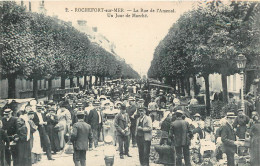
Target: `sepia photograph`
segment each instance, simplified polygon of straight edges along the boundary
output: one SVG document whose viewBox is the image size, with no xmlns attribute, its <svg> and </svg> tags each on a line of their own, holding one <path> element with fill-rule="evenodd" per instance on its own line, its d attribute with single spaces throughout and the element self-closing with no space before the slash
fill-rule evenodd
<svg viewBox="0 0 260 166">
<path fill-rule="evenodd" d="M 244 0 L 117 0 L 100 1 L 80 0 L 0 0 L 0 144 L 0 166 L 207 166 L 260 166 L 260 1 Z"/>
</svg>

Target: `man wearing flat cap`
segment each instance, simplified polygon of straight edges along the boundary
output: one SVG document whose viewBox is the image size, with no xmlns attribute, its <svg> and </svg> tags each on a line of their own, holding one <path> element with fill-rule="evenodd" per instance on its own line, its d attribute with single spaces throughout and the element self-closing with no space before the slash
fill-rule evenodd
<svg viewBox="0 0 260 166">
<path fill-rule="evenodd" d="M 227 112 L 226 119 L 227 121 L 223 127 L 222 126 L 221 133 L 221 140 L 223 144 L 223 152 L 226 153 L 227 159 L 227 165 L 230 166 L 235 166 L 234 157 L 234 155 L 236 151 L 236 146 L 241 144 L 240 142 L 236 141 L 236 135 L 232 125 L 233 125 L 234 120 L 236 116 L 235 115 L 233 112 Z"/>
<path fill-rule="evenodd" d="M 133 97 L 129 97 L 129 105 L 131 105 L 127 107 L 127 112 L 130 118 L 131 123 L 130 132 L 131 133 L 130 136 L 132 140 L 132 143 L 133 147 L 136 147 L 136 141 L 135 137 L 136 129 L 136 123 L 137 117 L 135 115 L 136 110 L 137 112 L 137 107 L 135 103 L 135 99 Z"/>
<path fill-rule="evenodd" d="M 151 117 L 146 115 L 146 110 L 148 110 L 144 107 L 139 107 L 138 110 L 140 114 L 140 116 L 137 120 L 136 131 L 136 139 L 138 148 L 139 156 L 139 160 L 141 165 L 144 166 L 149 166 L 149 161 L 150 149 L 152 137 L 152 121 Z"/>
<path fill-rule="evenodd" d="M 188 122 L 182 119 L 183 113 L 183 111 L 179 110 L 175 111 L 176 119 L 171 125 L 169 133 L 169 137 L 171 141 L 171 145 L 174 146 L 175 146 L 176 154 L 176 164 L 177 166 L 182 165 L 182 156 L 184 157 L 185 165 L 186 166 L 191 166 L 190 157 L 190 153 L 189 149 L 190 145 L 190 140 L 191 140 L 193 136 L 191 131 L 190 126 Z"/>
<path fill-rule="evenodd" d="M 126 107 L 125 105 L 121 105 L 120 109 L 120 113 L 116 115 L 114 122 L 115 127 L 117 131 L 117 136 L 119 144 L 120 158 L 122 159 L 125 157 L 123 156 L 124 154 L 127 155 L 128 157 L 132 157 L 131 156 L 129 153 L 129 142 L 130 128 L 131 124 L 130 119 L 127 113 L 126 112 Z"/>
<path fill-rule="evenodd" d="M 36 106 L 36 111 L 32 120 L 34 123 L 38 128 L 39 133 L 41 142 L 41 145 L 44 151 L 46 151 L 47 156 L 48 160 L 55 160 L 52 158 L 51 149 L 51 145 L 49 137 L 46 131 L 46 124 L 47 126 L 46 118 L 45 114 L 42 113 L 42 106 L 38 104 Z M 55 107 L 51 107 L 50 109 L 55 109 Z"/>
<path fill-rule="evenodd" d="M 250 118 L 246 115 L 244 114 L 242 109 L 239 109 L 238 111 L 238 115 L 235 119 L 233 125 L 233 127 L 237 129 L 236 131 L 236 135 L 241 139 L 245 139 L 245 135 L 247 130 L 247 126 L 250 120 Z"/>
<path fill-rule="evenodd" d="M 151 96 L 148 92 L 148 90 L 144 90 L 144 93 L 142 97 L 144 100 L 144 106 L 147 107 L 148 107 L 148 105 L 151 101 Z"/>
<path fill-rule="evenodd" d="M 93 102 L 93 107 L 95 107 L 91 110 L 90 111 L 88 117 L 88 124 L 92 125 L 91 126 L 91 128 L 93 136 L 93 140 L 95 148 L 98 146 L 98 142 L 99 138 L 98 137 L 98 133 L 100 118 L 98 113 L 100 105 L 100 102 L 96 101 Z"/>
<path fill-rule="evenodd" d="M 93 137 L 92 136 L 91 126 L 85 122 L 84 121 L 84 112 L 82 111 L 78 111 L 77 114 L 78 123 L 77 121 L 73 126 L 71 137 L 71 142 L 73 143 L 74 151 L 73 155 L 73 159 L 75 166 L 85 166 L 86 164 L 86 150 L 87 152 L 88 148 L 92 148 Z"/>
<path fill-rule="evenodd" d="M 140 98 L 137 103 L 137 107 L 145 107 L 144 104 L 145 100 L 144 102 L 144 99 Z"/>
</svg>

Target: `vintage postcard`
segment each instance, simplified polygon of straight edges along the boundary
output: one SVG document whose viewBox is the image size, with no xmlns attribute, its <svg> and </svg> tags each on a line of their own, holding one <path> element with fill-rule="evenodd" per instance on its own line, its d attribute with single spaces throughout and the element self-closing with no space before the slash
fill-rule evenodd
<svg viewBox="0 0 260 166">
<path fill-rule="evenodd" d="M 259 123 L 260 103 L 260 1 L 198 0 L 151 1 L 147 0 L 132 1 L 44 0 L 9 0 L 0 2 L 1 24 L 0 49 L 1 53 L 0 68 L 0 166 L 31 166 L 86 166 L 131 166 L 192 165 L 205 166 L 260 165 L 259 152 L 260 127 Z"/>
</svg>

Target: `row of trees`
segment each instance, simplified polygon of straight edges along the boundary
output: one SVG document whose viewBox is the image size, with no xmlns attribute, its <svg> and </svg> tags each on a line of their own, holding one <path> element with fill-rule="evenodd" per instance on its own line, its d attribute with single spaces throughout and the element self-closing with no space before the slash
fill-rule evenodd
<svg viewBox="0 0 260 166">
<path fill-rule="evenodd" d="M 4 1 L 0 3 L 1 18 L 0 16 L 1 27 L 0 25 L 2 43 L 1 46 L 1 54 L 0 73 L 1 79 L 6 78 L 8 79 L 8 98 L 15 98 L 15 82 L 16 78 L 21 77 L 27 79 L 33 80 L 33 87 L 34 97 L 37 97 L 37 93 L 38 89 L 37 85 L 37 81 L 43 79 L 47 79 L 48 81 L 50 91 L 52 87 L 51 80 L 57 77 L 61 77 L 61 88 L 65 88 L 65 79 L 69 78 L 72 86 L 74 76 L 78 78 L 84 76 L 85 81 L 84 86 L 88 84 L 86 80 L 86 76 L 91 76 L 90 84 L 92 80 L 92 76 L 98 77 L 100 80 L 104 80 L 104 77 L 115 78 L 138 78 L 139 76 L 137 72 L 133 70 L 130 66 L 123 61 L 117 60 L 113 54 L 107 51 L 95 43 L 91 43 L 87 36 L 77 30 L 68 23 L 55 18 L 36 13 L 26 11 L 24 7 L 18 5 L 14 2 Z"/>
<path fill-rule="evenodd" d="M 159 79 L 166 78 L 166 81 L 174 86 L 178 85 L 183 93 L 186 86 L 188 94 L 190 90 L 190 87 L 188 79 L 193 76 L 194 86 L 196 86 L 196 76 L 203 77 L 205 81 L 206 99 L 206 103 L 207 113 L 210 114 L 209 81 L 209 74 L 216 73 L 221 74 L 222 78 L 223 98 L 226 103 L 228 102 L 227 81 L 227 76 L 238 72 L 236 65 L 236 57 L 240 54 L 244 54 L 247 58 L 247 68 L 259 66 L 260 58 L 260 4 L 255 2 L 243 2 L 239 1 L 223 2 L 216 0 L 205 4 L 201 3 L 192 10 L 181 15 L 177 22 L 173 24 L 165 38 L 161 41 L 155 50 L 154 55 L 148 74 L 149 77 Z"/>
</svg>

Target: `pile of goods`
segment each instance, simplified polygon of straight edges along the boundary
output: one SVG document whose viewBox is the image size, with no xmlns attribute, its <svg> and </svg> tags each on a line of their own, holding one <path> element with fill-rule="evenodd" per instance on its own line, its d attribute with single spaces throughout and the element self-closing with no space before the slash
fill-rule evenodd
<svg viewBox="0 0 260 166">
<path fill-rule="evenodd" d="M 152 140 L 151 145 L 159 145 L 160 144 L 161 134 L 162 136 L 162 131 L 160 130 L 153 130 L 152 133 Z"/>
<path fill-rule="evenodd" d="M 150 151 L 150 161 L 153 163 L 157 163 L 157 162 L 159 158 L 159 154 L 155 151 L 154 146 L 154 145 L 158 145 L 160 144 L 161 134 L 162 134 L 161 130 L 153 130 L 152 133 L 152 139 L 151 146 L 152 144 Z"/>
</svg>

